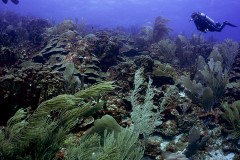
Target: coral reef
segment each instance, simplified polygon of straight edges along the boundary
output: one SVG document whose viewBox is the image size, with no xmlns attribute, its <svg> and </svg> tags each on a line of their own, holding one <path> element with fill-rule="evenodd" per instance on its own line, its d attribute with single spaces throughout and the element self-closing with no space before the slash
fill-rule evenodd
<svg viewBox="0 0 240 160">
<path fill-rule="evenodd" d="M 2 47 L 0 51 L 0 65 L 1 67 L 8 66 L 15 64 L 17 60 L 19 57 L 16 52 L 17 51 L 15 51 L 11 48 L 6 47 Z"/>
<path fill-rule="evenodd" d="M 222 42 L 205 40 L 201 34 L 194 34 L 188 37 L 183 34 L 168 36 L 171 30 L 168 26 L 168 20 L 160 16 L 156 18 L 154 25 L 134 26 L 128 29 L 120 26 L 112 29 L 102 29 L 97 26 L 93 28 L 87 24 L 85 20 L 66 20 L 56 25 L 46 20 L 23 16 L 7 12 L 0 12 L 0 142 L 0 159 L 75 159 L 79 156 L 83 159 L 181 159 L 210 159 L 217 156 L 227 155 L 232 158 L 239 159 L 240 155 L 238 138 L 239 138 L 240 58 L 239 43 L 227 38 Z"/>
<path fill-rule="evenodd" d="M 5 68 L 2 75 L 0 79 L 1 83 L 0 87 L 1 89 L 1 99 L 0 103 L 1 109 L 0 107 L 1 113 L 1 123 L 12 116 L 14 112 L 20 108 L 24 107 L 25 108 L 30 107 L 35 109 L 40 102 L 51 98 L 63 92 L 63 84 L 64 80 L 59 73 L 51 71 L 48 66 L 45 66 L 41 64 L 37 64 L 30 61 L 28 62 L 24 62 L 18 66 L 22 68 L 10 69 Z"/>
</svg>

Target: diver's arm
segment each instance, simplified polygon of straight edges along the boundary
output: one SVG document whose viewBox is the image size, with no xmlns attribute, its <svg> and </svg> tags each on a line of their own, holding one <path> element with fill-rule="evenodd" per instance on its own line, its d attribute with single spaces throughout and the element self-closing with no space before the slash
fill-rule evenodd
<svg viewBox="0 0 240 160">
<path fill-rule="evenodd" d="M 201 30 L 201 28 L 197 23 L 196 25 L 197 29 L 200 30 Z"/>
<path fill-rule="evenodd" d="M 200 25 L 200 24 L 195 23 L 197 29 L 202 32 L 207 33 L 208 30 L 205 29 L 205 31 Z"/>
</svg>

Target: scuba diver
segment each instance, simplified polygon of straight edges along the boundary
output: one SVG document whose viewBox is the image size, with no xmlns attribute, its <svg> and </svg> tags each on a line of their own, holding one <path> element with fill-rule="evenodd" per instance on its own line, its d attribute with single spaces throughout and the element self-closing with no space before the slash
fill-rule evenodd
<svg viewBox="0 0 240 160">
<path fill-rule="evenodd" d="M 195 24 L 198 30 L 205 33 L 208 31 L 212 32 L 216 31 L 217 32 L 221 32 L 223 28 L 227 25 L 231 26 L 232 27 L 237 27 L 237 26 L 230 23 L 226 21 L 222 23 L 222 24 L 218 22 L 216 23 L 210 18 L 203 13 L 197 12 L 193 12 L 191 16 L 192 19 L 189 21 L 194 21 Z"/>
<path fill-rule="evenodd" d="M 19 0 L 11 0 L 12 2 L 13 3 L 17 5 L 19 2 Z M 7 4 L 8 2 L 8 0 L 2 0 L 3 2 L 3 3 Z"/>
</svg>

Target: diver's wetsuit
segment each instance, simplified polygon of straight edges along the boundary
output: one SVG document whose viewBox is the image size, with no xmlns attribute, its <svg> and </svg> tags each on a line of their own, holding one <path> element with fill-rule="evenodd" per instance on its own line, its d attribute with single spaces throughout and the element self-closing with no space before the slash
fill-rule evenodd
<svg viewBox="0 0 240 160">
<path fill-rule="evenodd" d="M 19 2 L 19 0 L 11 0 L 14 4 L 18 4 Z M 4 4 L 5 2 L 5 4 L 8 3 L 8 0 L 2 0 Z"/>
<path fill-rule="evenodd" d="M 223 24 L 217 22 L 216 24 L 211 18 L 210 18 L 203 13 L 197 12 L 193 12 L 195 13 L 192 13 L 191 17 L 195 24 L 198 30 L 203 32 L 206 33 L 208 31 L 215 32 L 213 31 L 219 32 L 223 31 L 221 30 L 226 26 L 224 25 L 228 25 L 234 27 L 238 27 L 226 21 L 222 23 Z"/>
</svg>

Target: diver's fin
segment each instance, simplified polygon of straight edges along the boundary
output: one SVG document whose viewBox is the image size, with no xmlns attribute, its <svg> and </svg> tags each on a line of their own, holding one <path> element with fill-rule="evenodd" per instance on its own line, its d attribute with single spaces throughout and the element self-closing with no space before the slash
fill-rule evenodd
<svg viewBox="0 0 240 160">
<path fill-rule="evenodd" d="M 230 23 L 226 21 L 223 23 L 226 25 L 228 25 L 232 27 L 237 27 L 237 26 Z"/>
<path fill-rule="evenodd" d="M 5 2 L 5 4 L 9 1 L 7 0 L 2 0 L 4 4 Z"/>
<path fill-rule="evenodd" d="M 13 3 L 17 5 L 19 2 L 19 0 L 11 0 Z"/>
</svg>

